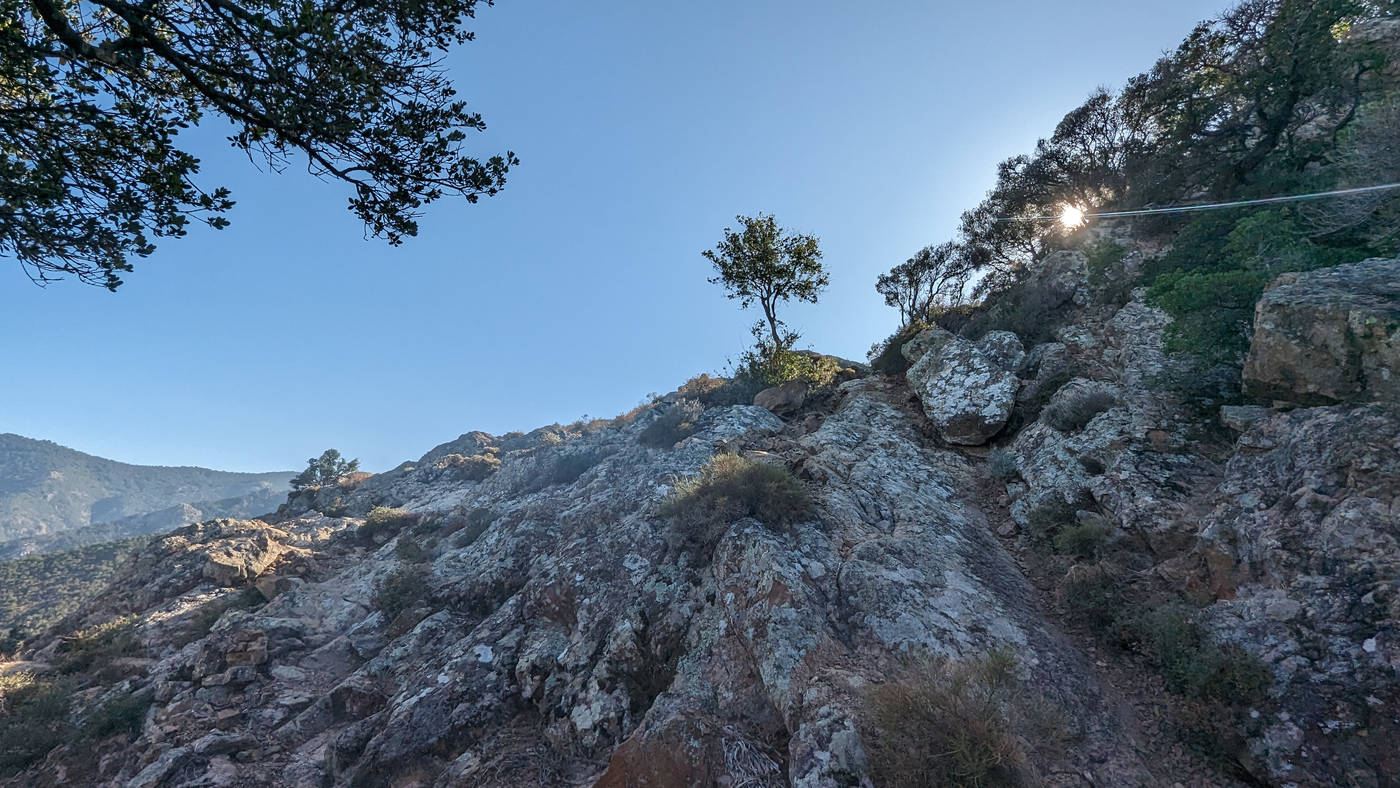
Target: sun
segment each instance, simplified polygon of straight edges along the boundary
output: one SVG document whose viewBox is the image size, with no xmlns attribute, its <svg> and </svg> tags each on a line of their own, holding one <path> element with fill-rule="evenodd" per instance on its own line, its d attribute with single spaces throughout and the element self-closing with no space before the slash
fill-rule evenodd
<svg viewBox="0 0 1400 788">
<path fill-rule="evenodd" d="M 1086 214 L 1083 208 L 1074 205 L 1066 204 L 1060 216 L 1059 220 L 1063 227 L 1070 230 L 1075 229 L 1083 225 L 1086 219 Z"/>
</svg>

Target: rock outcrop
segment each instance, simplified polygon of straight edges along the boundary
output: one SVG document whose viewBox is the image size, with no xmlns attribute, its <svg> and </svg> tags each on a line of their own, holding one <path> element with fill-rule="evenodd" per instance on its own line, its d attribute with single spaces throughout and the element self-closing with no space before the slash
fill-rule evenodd
<svg viewBox="0 0 1400 788">
<path fill-rule="evenodd" d="M 940 328 L 930 328 L 913 339 L 909 356 L 917 359 L 906 373 L 910 386 L 923 404 L 924 411 L 943 440 L 957 445 L 981 445 L 1001 431 L 1010 416 L 1020 386 L 1015 371 L 1025 356 L 1015 335 L 1004 332 L 993 332 L 975 343 L 952 335 Z"/>
<path fill-rule="evenodd" d="M 1249 396 L 1303 405 L 1320 405 L 1347 402 L 1400 401 L 1400 260 L 1373 259 L 1364 262 L 1307 272 L 1285 274 L 1270 285 L 1256 306 L 1255 331 L 1244 369 L 1244 389 Z"/>
</svg>

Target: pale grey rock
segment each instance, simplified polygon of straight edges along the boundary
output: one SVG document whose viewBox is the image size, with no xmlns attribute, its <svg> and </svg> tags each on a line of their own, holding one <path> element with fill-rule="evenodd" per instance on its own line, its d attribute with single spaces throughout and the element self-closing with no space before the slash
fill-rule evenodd
<svg viewBox="0 0 1400 788">
<path fill-rule="evenodd" d="M 945 344 L 954 339 L 955 335 L 937 326 L 933 326 L 916 335 L 901 347 L 901 353 L 910 364 L 917 363 L 926 353 L 937 351 Z"/>
<path fill-rule="evenodd" d="M 998 367 L 1008 372 L 1018 373 L 1026 362 L 1026 352 L 1020 340 L 1014 333 L 1007 331 L 991 331 L 984 335 L 973 344 Z"/>
<path fill-rule="evenodd" d="M 1241 405 L 1225 405 L 1220 408 L 1219 417 L 1222 424 L 1232 430 L 1239 433 L 1247 432 L 1256 425 L 1272 416 L 1274 412 L 1271 409 L 1259 406 Z"/>
<path fill-rule="evenodd" d="M 938 350 L 926 353 L 906 372 L 906 378 L 941 437 L 950 443 L 965 445 L 980 445 L 995 435 L 1005 426 L 1015 402 L 1019 381 L 1015 374 L 1005 369 L 970 341 L 954 338 L 944 343 Z"/>
</svg>

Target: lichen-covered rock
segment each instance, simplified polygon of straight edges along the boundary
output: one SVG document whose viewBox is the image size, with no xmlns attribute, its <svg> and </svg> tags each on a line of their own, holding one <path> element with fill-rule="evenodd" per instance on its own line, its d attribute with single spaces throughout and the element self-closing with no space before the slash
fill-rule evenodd
<svg viewBox="0 0 1400 788">
<path fill-rule="evenodd" d="M 1269 286 L 1256 306 L 1253 337 L 1244 369 L 1244 389 L 1251 396 L 1306 405 L 1379 401 L 1400 402 L 1400 260 L 1375 259 L 1353 264 L 1300 273 L 1283 274 Z"/>
<path fill-rule="evenodd" d="M 1019 386 L 1019 378 L 974 343 L 964 339 L 951 338 L 935 350 L 924 353 L 906 373 L 907 380 L 922 404 L 924 411 L 946 442 L 963 445 L 980 445 L 992 438 L 1004 427 L 1011 413 Z"/>
<path fill-rule="evenodd" d="M 1223 599 L 1209 609 L 1209 620 L 1216 634 L 1260 656 L 1274 672 L 1273 693 L 1280 711 L 1251 745 L 1270 777 L 1281 784 L 1340 785 L 1395 785 L 1400 779 L 1400 615 L 1400 412 L 1377 406 L 1332 406 L 1274 414 L 1242 435 L 1202 534 L 1200 552 Z"/>
<path fill-rule="evenodd" d="M 917 362 L 926 354 L 937 350 L 947 343 L 955 338 L 954 334 L 939 327 L 935 326 L 922 331 L 901 346 L 900 352 L 911 365 Z"/>
<path fill-rule="evenodd" d="M 995 365 L 1006 371 L 1016 373 L 1023 367 L 1026 359 L 1025 350 L 1019 338 L 1013 332 L 997 330 L 988 332 L 974 343 Z"/>
</svg>

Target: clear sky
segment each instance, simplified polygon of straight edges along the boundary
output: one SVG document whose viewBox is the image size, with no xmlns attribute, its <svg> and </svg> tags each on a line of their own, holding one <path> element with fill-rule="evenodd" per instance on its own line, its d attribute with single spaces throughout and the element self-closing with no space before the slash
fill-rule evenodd
<svg viewBox="0 0 1400 788">
<path fill-rule="evenodd" d="M 1195 22 L 1227 8 L 1225 0 L 986 0 L 979 2 L 724 0 L 709 2 L 503 0 L 478 14 L 477 40 L 449 57 L 459 90 L 491 127 L 475 144 L 482 155 L 513 148 L 522 160 L 504 193 L 475 205 L 440 201 L 423 221 L 421 235 L 396 248 L 365 237 L 346 207 L 347 190 L 294 169 L 279 175 L 259 171 L 231 151 L 214 128 L 192 133 L 189 146 L 203 159 L 207 185 L 229 185 L 238 201 L 230 228 L 166 242 L 114 293 L 69 282 L 37 289 L 11 260 L 0 259 L 0 332 L 5 338 L 0 428 L 128 462 L 253 470 L 303 467 L 307 458 L 332 445 L 378 472 L 473 428 L 496 433 L 623 411 L 701 371 L 717 372 L 747 344 L 751 315 L 724 298 L 700 252 L 714 245 L 737 213 L 774 212 L 782 225 L 819 236 L 832 282 L 820 305 L 788 308 L 785 316 L 809 347 L 857 360 L 898 321 L 873 290 L 874 278 L 924 245 L 950 238 L 958 216 L 990 188 L 998 160 L 1028 150 L 1097 85 L 1119 86 L 1181 40 Z"/>
</svg>

